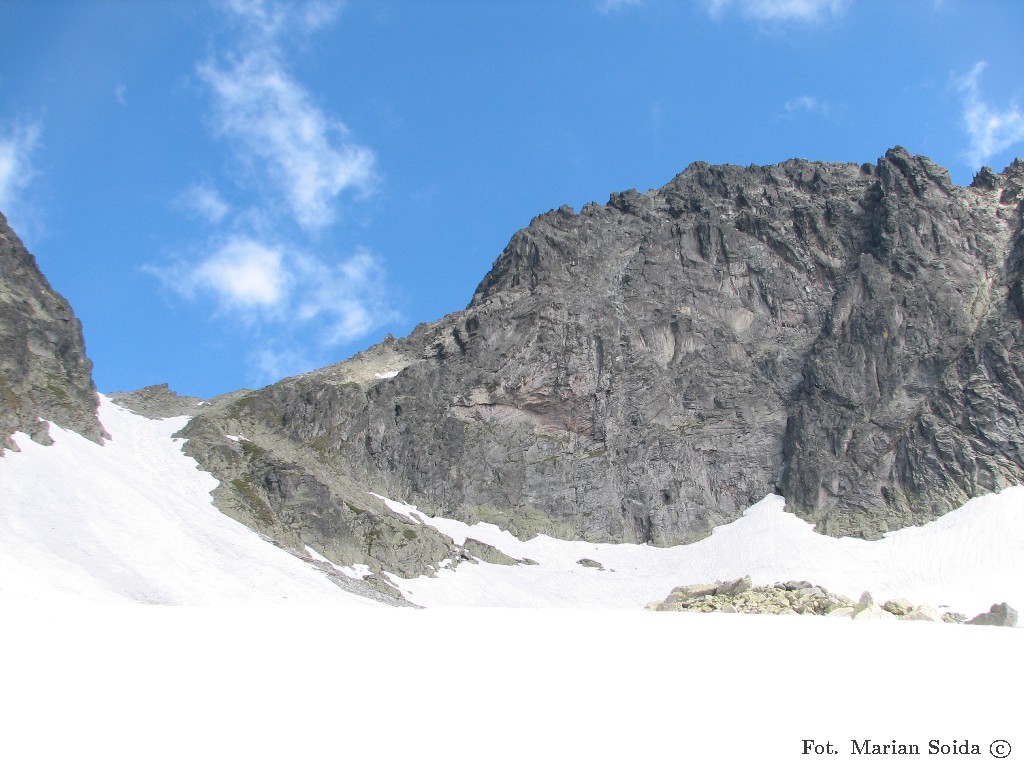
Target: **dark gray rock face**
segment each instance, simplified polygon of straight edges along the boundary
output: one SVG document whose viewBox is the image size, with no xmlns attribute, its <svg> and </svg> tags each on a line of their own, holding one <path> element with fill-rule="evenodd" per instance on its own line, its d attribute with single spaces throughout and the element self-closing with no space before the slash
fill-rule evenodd
<svg viewBox="0 0 1024 768">
<path fill-rule="evenodd" d="M 105 435 L 96 415 L 97 399 L 92 376 L 92 363 L 86 355 L 80 322 L 65 299 L 53 289 L 39 270 L 35 260 L 8 225 L 5 217 L 0 213 L 0 452 L 17 447 L 9 438 L 14 431 L 24 431 L 38 442 L 49 443 L 49 436 L 40 419 L 71 429 L 99 443 Z"/>
<path fill-rule="evenodd" d="M 929 520 L 978 494 L 1024 480 L 1024 355 L 1024 313 L 1022 212 L 1024 163 L 1017 161 L 999 175 L 985 169 L 969 188 L 955 186 L 944 169 L 897 147 L 874 165 L 828 164 L 795 160 L 767 167 L 693 165 L 660 190 L 614 194 L 608 204 L 548 212 L 515 235 L 465 309 L 329 368 L 286 380 L 204 412 L 187 427 L 188 450 L 217 475 L 214 441 L 241 431 L 278 458 L 266 466 L 240 455 L 230 466 L 260 488 L 269 487 L 285 465 L 298 485 L 318 476 L 407 500 L 448 516 L 496 522 L 522 537 L 541 532 L 572 538 L 667 545 L 699 539 L 771 491 L 785 494 L 791 509 L 830 534 L 875 537 L 887 530 Z M 283 501 L 273 514 L 313 519 L 319 512 Z"/>
<path fill-rule="evenodd" d="M 782 487 L 790 503 L 827 533 L 875 535 L 889 529 L 924 522 L 964 503 L 968 498 L 1022 481 L 1021 426 L 1024 422 L 1021 277 L 1024 242 L 1021 229 L 1024 164 L 1017 160 L 1002 176 L 983 171 L 970 189 L 952 185 L 943 170 L 923 159 L 891 151 L 877 169 L 878 185 L 868 191 L 872 200 L 867 239 L 834 286 L 832 305 L 804 367 L 802 385 L 789 416 Z"/>
</svg>

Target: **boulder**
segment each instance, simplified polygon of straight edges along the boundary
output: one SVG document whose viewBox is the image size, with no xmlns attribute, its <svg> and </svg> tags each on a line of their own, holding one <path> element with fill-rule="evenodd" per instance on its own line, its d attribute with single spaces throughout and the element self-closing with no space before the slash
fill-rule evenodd
<svg viewBox="0 0 1024 768">
<path fill-rule="evenodd" d="M 463 546 L 463 550 L 473 557 L 488 563 L 502 565 L 519 565 L 520 561 L 510 556 L 493 546 L 468 537 Z"/>
<path fill-rule="evenodd" d="M 967 624 L 1009 627 L 1017 627 L 1018 615 L 1017 611 L 1004 602 L 992 605 L 989 611 L 979 614 L 965 623 Z"/>
<path fill-rule="evenodd" d="M 942 616 L 938 610 L 934 606 L 923 604 L 916 607 L 902 617 L 906 620 L 917 621 L 925 621 L 942 622 Z"/>
<path fill-rule="evenodd" d="M 915 609 L 911 602 L 902 598 L 896 598 L 885 602 L 882 606 L 882 609 L 898 617 L 905 616 Z"/>
</svg>

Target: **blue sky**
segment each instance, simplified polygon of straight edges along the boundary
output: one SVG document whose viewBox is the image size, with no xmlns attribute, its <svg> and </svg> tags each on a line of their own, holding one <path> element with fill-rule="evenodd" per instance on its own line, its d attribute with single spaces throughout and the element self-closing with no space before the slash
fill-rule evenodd
<svg viewBox="0 0 1024 768">
<path fill-rule="evenodd" d="M 1024 151 L 1024 4 L 1011 0 L 591 0 L 487 2 L 200 0 L 1 0 L 4 34 L 0 65 L 0 207 L 81 319 L 101 392 L 166 382 L 181 393 L 207 397 L 338 361 L 384 338 L 462 308 L 514 232 L 551 207 L 606 201 L 612 191 L 660 187 L 693 161 L 762 165 L 791 157 L 871 163 L 897 143 L 948 167 L 955 181 L 966 185 L 983 163 L 999 170 Z"/>
</svg>

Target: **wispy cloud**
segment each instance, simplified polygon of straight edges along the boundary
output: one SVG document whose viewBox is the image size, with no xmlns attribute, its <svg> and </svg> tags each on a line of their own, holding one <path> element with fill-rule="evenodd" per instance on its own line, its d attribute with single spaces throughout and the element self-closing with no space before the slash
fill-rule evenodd
<svg viewBox="0 0 1024 768">
<path fill-rule="evenodd" d="M 42 130 L 41 124 L 33 121 L 18 121 L 5 130 L 0 131 L 0 209 L 6 214 L 10 214 L 10 209 L 18 203 L 22 194 L 36 174 L 32 161 L 32 156 L 38 146 Z"/>
<path fill-rule="evenodd" d="M 386 273 L 379 259 L 367 249 L 360 249 L 346 259 L 330 264 L 309 257 L 297 260 L 297 266 L 304 288 L 296 298 L 296 317 L 300 322 L 319 321 L 321 325 L 320 343 L 328 347 L 350 342 L 361 337 L 382 323 L 395 319 L 396 313 L 390 309 L 390 297 L 385 289 Z"/>
<path fill-rule="evenodd" d="M 244 162 L 258 166 L 257 175 L 270 180 L 298 223 L 308 229 L 318 229 L 335 221 L 337 197 L 347 189 L 366 193 L 374 179 L 375 154 L 366 147 L 350 141 L 344 124 L 325 115 L 312 101 L 305 89 L 288 75 L 273 51 L 250 51 L 223 69 L 209 62 L 200 67 L 200 74 L 216 95 L 217 129 L 220 134 L 237 143 L 237 153 Z"/>
<path fill-rule="evenodd" d="M 194 255 L 169 266 L 147 268 L 175 292 L 208 308 L 223 322 L 244 327 L 254 347 L 248 358 L 261 382 L 290 375 L 332 358 L 332 350 L 359 339 L 397 317 L 381 258 L 361 247 L 330 256 L 331 226 L 344 219 L 344 206 L 353 206 L 377 184 L 374 150 L 355 141 L 342 121 L 333 115 L 289 70 L 287 51 L 304 36 L 334 21 L 342 4 L 325 0 L 286 3 L 275 0 L 221 0 L 230 29 L 230 45 L 197 64 L 196 72 L 211 99 L 210 128 L 230 156 L 230 167 L 244 171 L 228 183 L 197 182 L 183 191 L 175 201 L 178 207 L 206 227 L 205 245 L 189 249 Z"/>
<path fill-rule="evenodd" d="M 709 14 L 714 18 L 718 18 L 735 9 L 741 16 L 752 20 L 768 22 L 788 22 L 817 23 L 841 15 L 849 4 L 849 0 L 704 0 L 704 4 Z"/>
<path fill-rule="evenodd" d="M 252 170 L 251 180 L 269 180 L 269 193 L 283 200 L 295 221 L 308 230 L 316 230 L 335 222 L 339 197 L 343 192 L 364 193 L 371 189 L 375 179 L 375 153 L 352 139 L 346 125 L 320 108 L 305 87 L 291 76 L 284 62 L 278 39 L 287 24 L 298 18 L 308 30 L 324 25 L 337 13 L 337 4 L 307 3 L 297 10 L 257 0 L 232 0 L 226 5 L 246 26 L 242 48 L 203 62 L 197 72 L 214 97 L 214 124 L 217 134 L 228 141 L 238 159 Z"/>
<path fill-rule="evenodd" d="M 968 164 L 976 168 L 998 153 L 1014 145 L 1024 141 L 1024 113 L 1015 102 L 1001 110 L 993 107 L 982 98 L 980 83 L 981 75 L 987 65 L 984 61 L 976 63 L 968 73 L 954 80 L 963 100 L 963 120 L 970 144 L 962 154 Z"/>
<path fill-rule="evenodd" d="M 645 0 L 599 0 L 596 4 L 596 8 L 600 14 L 607 14 L 629 7 L 641 6 L 645 4 Z"/>
<path fill-rule="evenodd" d="M 198 183 L 190 186 L 179 196 L 177 202 L 179 207 L 189 213 L 213 224 L 221 222 L 231 210 L 231 206 L 214 187 L 206 183 Z"/>
<path fill-rule="evenodd" d="M 335 21 L 344 5 L 343 0 L 306 0 L 298 3 L 275 0 L 223 0 L 222 6 L 239 20 L 249 26 L 250 30 L 266 37 L 275 37 L 289 30 L 293 30 L 303 34 L 313 32 Z"/>
<path fill-rule="evenodd" d="M 819 114 L 817 115 L 828 116 L 830 109 L 829 103 L 813 96 L 806 95 L 802 95 L 789 100 L 785 102 L 784 107 L 786 113 L 792 115 L 800 113 Z"/>
<path fill-rule="evenodd" d="M 380 325 L 397 318 L 386 286 L 387 276 L 381 260 L 367 249 L 359 249 L 346 257 L 330 260 L 316 257 L 289 244 L 265 240 L 237 233 L 212 246 L 205 257 L 168 266 L 147 268 L 171 290 L 189 299 L 201 300 L 220 316 L 261 327 L 264 337 L 270 331 L 279 342 L 301 339 L 308 349 L 324 351 L 356 340 Z"/>
<path fill-rule="evenodd" d="M 276 382 L 288 376 L 311 370 L 318 364 L 306 353 L 293 347 L 287 348 L 279 347 L 272 341 L 267 344 L 259 346 L 250 357 L 250 361 L 261 381 Z"/>
</svg>

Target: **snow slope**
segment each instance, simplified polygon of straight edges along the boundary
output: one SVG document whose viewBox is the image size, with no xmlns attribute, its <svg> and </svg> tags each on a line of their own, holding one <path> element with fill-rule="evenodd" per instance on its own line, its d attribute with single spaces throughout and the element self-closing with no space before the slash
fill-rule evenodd
<svg viewBox="0 0 1024 768">
<path fill-rule="evenodd" d="M 19 451 L 0 458 L 0 597 L 82 596 L 90 599 L 166 604 L 255 603 L 377 605 L 334 587 L 320 571 L 280 550 L 214 508 L 210 494 L 218 482 L 181 452 L 181 441 L 172 437 L 187 417 L 150 421 L 102 399 L 100 417 L 113 438 L 103 447 L 53 425 L 54 446 L 43 447 L 18 434 Z M 1016 487 L 980 498 L 928 525 L 898 531 L 877 542 L 817 535 L 810 524 L 785 511 L 782 497 L 769 496 L 701 542 L 672 548 L 565 541 L 543 536 L 524 542 L 488 523 L 472 525 L 426 515 L 401 502 L 384 499 L 394 513 L 444 532 L 461 545 L 469 537 L 536 564 L 512 566 L 467 562 L 442 565 L 433 576 L 405 579 L 389 575 L 410 601 L 427 607 L 640 608 L 667 595 L 674 586 L 751 575 L 756 585 L 801 578 L 855 599 L 866 589 L 882 600 L 897 596 L 974 616 L 998 601 L 1024 607 L 1024 572 L 1017 560 L 1024 547 L 1024 488 Z M 360 565 L 337 570 L 355 578 L 367 570 Z M 603 570 L 578 563 L 585 558 L 600 563 Z"/>
<path fill-rule="evenodd" d="M 55 444 L 45 448 L 19 433 L 14 436 L 21 452 L 9 452 L 0 459 L 0 598 L 58 599 L 76 596 L 101 601 L 200 605 L 224 603 L 319 604 L 346 606 L 376 606 L 380 604 L 340 590 L 316 569 L 281 550 L 213 507 L 210 494 L 218 482 L 181 452 L 181 440 L 170 437 L 186 423 L 187 417 L 152 420 L 130 413 L 101 396 L 100 419 L 113 438 L 103 447 L 52 424 L 49 428 Z"/>
<path fill-rule="evenodd" d="M 598 544 L 558 540 L 542 535 L 524 543 L 489 523 L 472 524 L 427 516 L 410 506 L 386 499 L 391 510 L 448 534 L 460 545 L 469 537 L 497 547 L 514 558 L 534 560 L 538 565 L 510 566 L 465 562 L 456 569 L 441 568 L 434 577 L 392 578 L 410 600 L 425 606 L 591 607 L 636 608 L 665 597 L 676 586 L 751 575 L 756 585 L 802 578 L 854 599 L 867 589 L 879 600 L 900 597 L 973 615 L 988 609 L 996 601 L 1024 607 L 1024 569 L 1019 562 L 1024 546 L 1024 488 L 1017 486 L 976 499 L 930 524 L 894 532 L 879 541 L 829 537 L 815 533 L 812 525 L 784 511 L 784 498 L 771 495 L 748 509 L 738 521 L 716 528 L 709 538 L 693 544 L 667 548 L 625 544 Z M 605 570 L 580 565 L 583 558 L 599 562 Z"/>
<path fill-rule="evenodd" d="M 972 742 L 986 754 L 997 739 L 1013 743 L 1012 765 L 1024 748 L 1016 699 L 1024 683 L 1020 631 L 911 622 L 849 622 L 790 617 L 645 612 L 637 609 L 678 584 L 750 573 L 759 582 L 802 577 L 853 596 L 866 588 L 972 613 L 999 599 L 1024 606 L 1020 569 L 1013 558 L 1023 545 L 1024 488 L 978 499 L 935 522 L 873 542 L 825 538 L 784 510 L 782 498 L 769 497 L 700 543 L 668 549 L 561 541 L 542 536 L 523 543 L 496 528 L 428 517 L 409 506 L 389 500 L 390 509 L 464 541 L 467 535 L 539 564 L 512 566 L 467 563 L 439 570 L 436 578 L 394 579 L 413 601 L 429 606 L 625 607 L 606 611 L 534 610 L 346 611 L 366 602 L 331 585 L 321 573 L 218 512 L 209 500 L 216 481 L 182 453 L 172 436 L 184 419 L 150 421 L 103 400 L 99 416 L 114 438 L 102 447 L 53 426 L 54 446 L 42 447 L 18 434 L 19 452 L 0 457 L 0 658 L 6 659 L 0 698 L 0 764 L 28 768 L 82 763 L 82 755 L 101 755 L 104 766 L 281 765 L 296 762 L 439 766 L 468 761 L 495 765 L 680 766 L 862 764 L 865 758 L 851 754 L 851 740 Z M 835 744 L 839 753 L 826 758 L 804 753 L 806 739 Z M 153 610 L 142 603 L 203 605 L 191 611 Z M 603 572 L 577 564 L 584 556 L 602 563 Z M 284 614 L 265 606 L 303 605 Z"/>
</svg>

